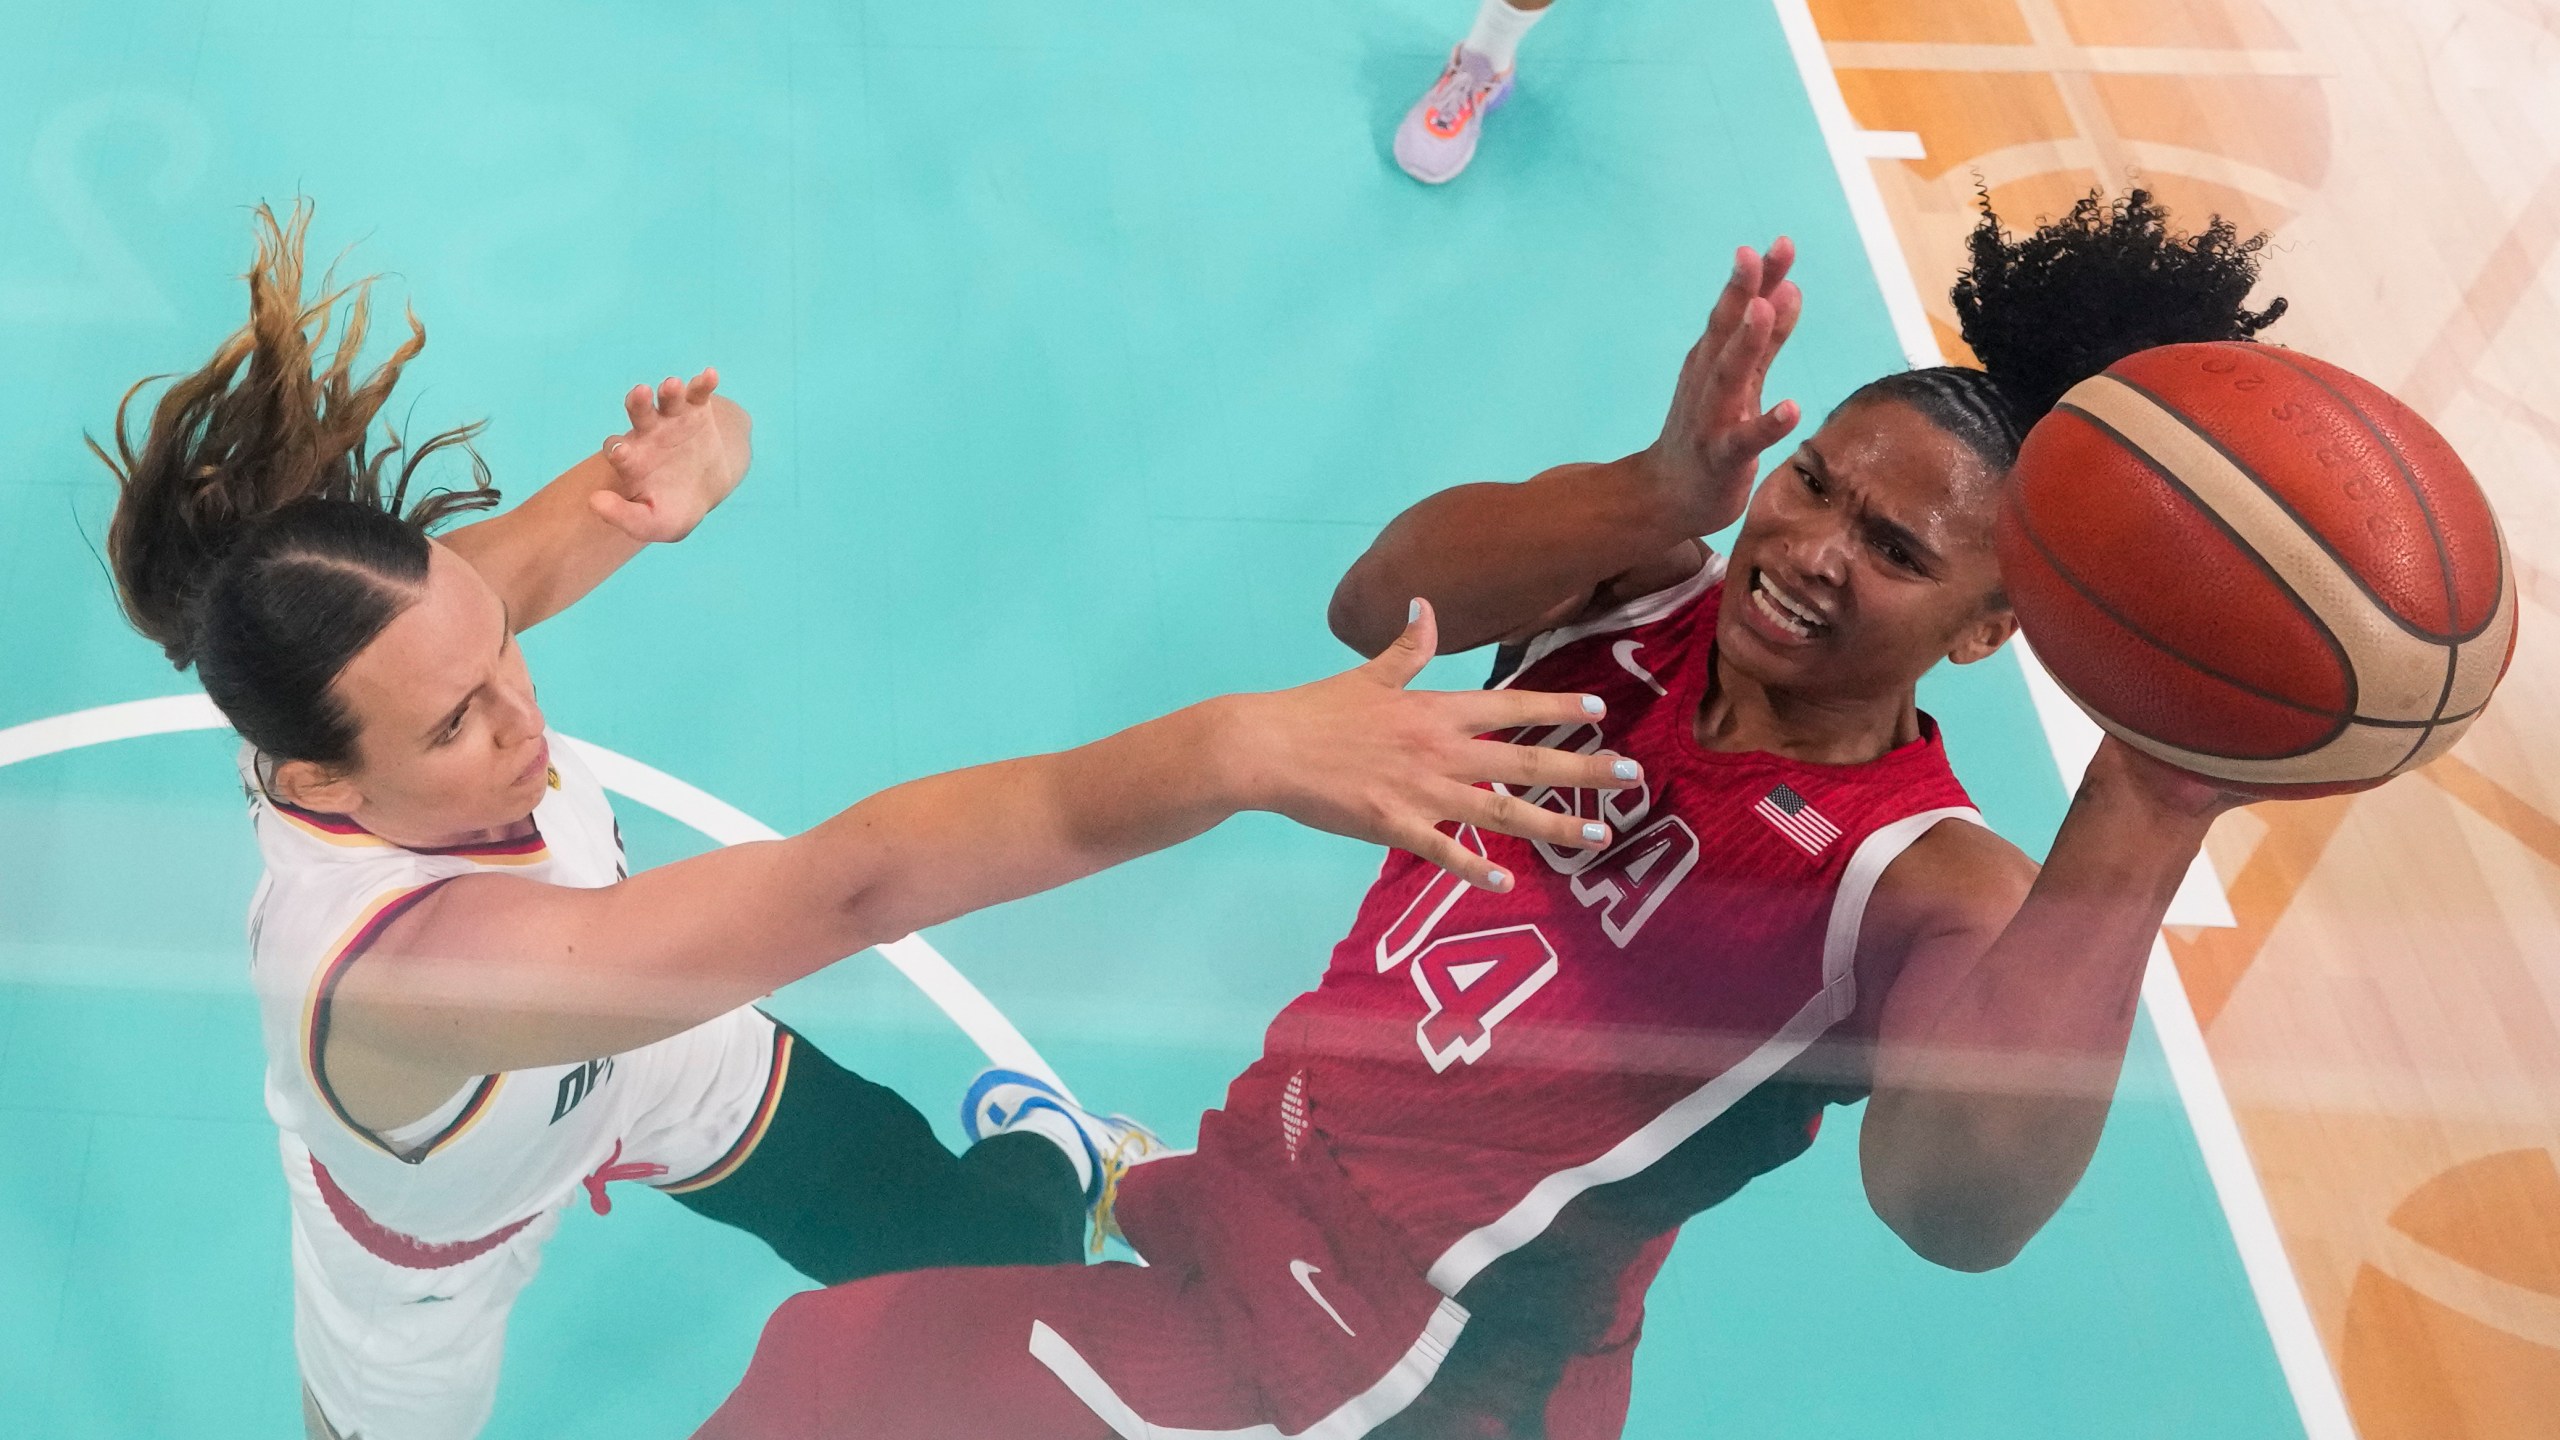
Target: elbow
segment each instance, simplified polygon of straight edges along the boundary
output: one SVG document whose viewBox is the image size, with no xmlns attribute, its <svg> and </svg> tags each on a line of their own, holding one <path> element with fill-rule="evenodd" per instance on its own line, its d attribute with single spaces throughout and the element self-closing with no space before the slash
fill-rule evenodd
<svg viewBox="0 0 2560 1440">
<path fill-rule="evenodd" d="M 1369 556 L 1362 556 L 1338 583 L 1328 604 L 1327 621 L 1331 633 L 1346 646 L 1365 657 L 1374 657 L 1392 643 L 1402 628 L 1402 601 L 1382 605 L 1371 592 L 1376 588 L 1367 573 Z"/>
<path fill-rule="evenodd" d="M 1989 1187 L 1946 1181 L 1916 1183 L 1870 1172 L 1866 1179 L 1867 1198 L 1875 1214 L 1915 1254 L 1933 1264 L 1963 1273 L 1984 1273 L 2002 1268 L 2015 1260 L 2050 1215 L 2031 1213 L 2023 1205 L 2005 1200 Z"/>
<path fill-rule="evenodd" d="M 812 952 L 822 956 L 820 966 L 911 935 L 943 917 L 925 915 L 912 897 L 902 896 L 894 884 L 876 877 L 843 890 L 825 913 L 825 933 Z"/>
<path fill-rule="evenodd" d="M 1955 1217 L 1932 1215 L 1882 1215 L 1886 1223 L 1914 1254 L 1936 1266 L 1964 1273 L 1981 1274 L 2001 1269 L 2016 1259 L 2033 1233 L 2005 1233 Z"/>
</svg>

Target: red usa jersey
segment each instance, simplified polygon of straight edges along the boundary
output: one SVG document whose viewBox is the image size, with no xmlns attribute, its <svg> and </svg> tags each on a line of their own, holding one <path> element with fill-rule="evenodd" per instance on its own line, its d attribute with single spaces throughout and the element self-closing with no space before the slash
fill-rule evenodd
<svg viewBox="0 0 2560 1440">
<path fill-rule="evenodd" d="M 1644 786 L 1620 793 L 1534 791 L 1531 803 L 1610 824 L 1614 844 L 1597 854 L 1464 830 L 1460 837 L 1516 877 L 1509 894 L 1477 891 L 1402 851 L 1390 856 L 1318 988 L 1288 1005 L 1267 1032 L 1265 1053 L 1202 1123 L 1202 1145 L 1257 1164 L 1291 1165 L 1309 1144 L 1323 1144 L 1374 1211 L 1405 1236 L 1434 1289 L 1453 1297 L 1489 1264 L 1536 1239 L 1576 1196 L 1640 1174 L 1782 1069 L 1856 1006 L 1853 960 L 1865 902 L 1887 865 L 1936 822 L 1976 816 L 1926 716 L 1921 738 L 1866 764 L 1841 766 L 1703 749 L 1692 730 L 1710 679 L 1723 562 L 1714 559 L 1696 578 L 1596 620 L 1540 636 L 1506 685 L 1603 697 L 1607 718 L 1510 737 L 1585 753 L 1608 749 L 1642 762 Z"/>
</svg>

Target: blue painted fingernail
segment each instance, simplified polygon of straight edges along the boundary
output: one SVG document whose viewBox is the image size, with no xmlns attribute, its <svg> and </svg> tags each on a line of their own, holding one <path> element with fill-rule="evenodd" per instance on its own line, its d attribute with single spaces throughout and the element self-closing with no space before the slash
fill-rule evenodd
<svg viewBox="0 0 2560 1440">
<path fill-rule="evenodd" d="M 1498 891 L 1509 889 L 1510 877 L 1506 871 L 1499 869 L 1494 869 L 1488 873 L 1487 881 L 1489 888 Z"/>
<path fill-rule="evenodd" d="M 1408 615 L 1408 624 L 1415 622 L 1420 618 L 1422 607 L 1422 601 L 1417 597 L 1409 602 Z"/>
<path fill-rule="evenodd" d="M 1620 759 L 1613 763 L 1612 772 L 1616 779 L 1635 782 L 1640 776 L 1640 768 L 1636 761 Z"/>
<path fill-rule="evenodd" d="M 1595 717 L 1604 714 L 1606 708 L 1604 703 L 1599 697 L 1590 695 L 1583 695 L 1580 702 L 1584 712 Z"/>
<path fill-rule="evenodd" d="M 1607 834 L 1606 827 L 1598 822 L 1584 824 L 1581 830 L 1582 836 L 1585 840 L 1596 844 L 1604 840 Z"/>
</svg>

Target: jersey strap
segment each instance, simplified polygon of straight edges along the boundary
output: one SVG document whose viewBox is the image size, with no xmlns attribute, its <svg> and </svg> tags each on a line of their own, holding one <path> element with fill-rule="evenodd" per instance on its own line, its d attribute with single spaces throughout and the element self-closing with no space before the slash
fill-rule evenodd
<svg viewBox="0 0 2560 1440">
<path fill-rule="evenodd" d="M 1507 688 L 1529 667 L 1575 641 L 1594 635 L 1635 628 L 1670 617 L 1720 583 L 1727 570 L 1726 556 L 1710 551 L 1698 571 L 1678 584 L 1632 600 L 1604 614 L 1542 633 L 1530 640 L 1514 665 L 1488 688 Z"/>
<path fill-rule="evenodd" d="M 353 1119 L 325 1078 L 324 1059 L 335 989 L 352 963 L 368 951 L 388 926 L 457 876 L 385 893 L 367 906 L 334 949 L 332 956 L 316 973 L 306 1002 L 302 1027 L 304 1068 L 311 1089 L 347 1129 L 373 1148 L 411 1165 L 419 1164 L 469 1130 L 487 1111 L 505 1078 L 502 1073 L 482 1077 L 468 1100 L 445 1126 L 427 1140 L 404 1152 Z"/>
</svg>

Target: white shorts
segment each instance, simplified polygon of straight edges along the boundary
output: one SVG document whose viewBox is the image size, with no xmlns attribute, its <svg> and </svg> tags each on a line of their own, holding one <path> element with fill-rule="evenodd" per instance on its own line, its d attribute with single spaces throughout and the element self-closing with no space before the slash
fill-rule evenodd
<svg viewBox="0 0 2560 1440">
<path fill-rule="evenodd" d="M 380 1258 L 340 1224 L 324 1198 L 303 1141 L 289 1131 L 280 1137 L 291 1207 L 296 1349 L 303 1379 L 323 1415 L 343 1440 L 468 1440 L 483 1428 L 494 1408 L 507 1324 L 515 1299 L 539 1268 L 541 1251 L 571 1201 L 582 1194 L 578 1176 L 566 1175 L 559 1198 L 492 1249 L 456 1264 L 426 1270 Z M 753 1008 L 744 1008 L 663 1041 L 616 1057 L 622 1163 L 662 1165 L 666 1189 L 697 1189 L 723 1178 L 748 1157 L 740 1139 L 768 1121 L 780 1088 L 767 1085 L 777 1052 L 774 1022 Z"/>
</svg>

